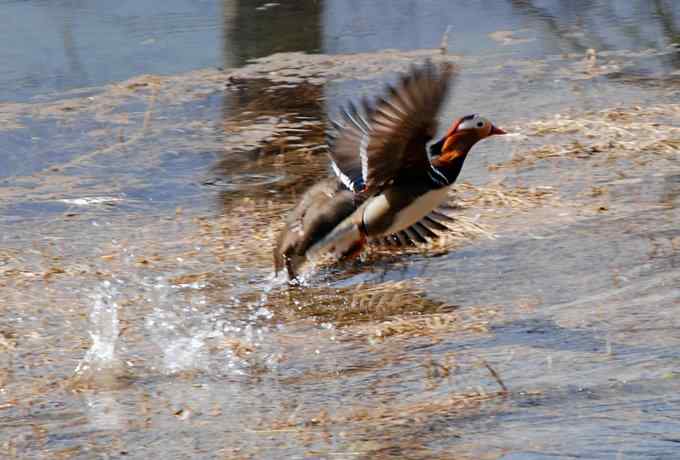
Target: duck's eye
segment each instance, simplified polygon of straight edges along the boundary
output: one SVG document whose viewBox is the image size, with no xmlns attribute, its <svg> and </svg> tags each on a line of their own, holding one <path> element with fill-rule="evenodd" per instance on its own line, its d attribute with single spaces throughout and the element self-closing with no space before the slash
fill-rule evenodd
<svg viewBox="0 0 680 460">
<path fill-rule="evenodd" d="M 484 125 L 485 124 L 481 121 L 480 120 L 477 124 L 477 127 L 482 128 Z"/>
</svg>

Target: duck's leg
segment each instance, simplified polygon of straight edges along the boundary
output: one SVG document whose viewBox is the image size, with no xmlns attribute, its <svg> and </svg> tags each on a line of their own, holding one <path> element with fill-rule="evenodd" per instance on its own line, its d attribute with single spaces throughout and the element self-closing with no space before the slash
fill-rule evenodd
<svg viewBox="0 0 680 460">
<path fill-rule="evenodd" d="M 285 258 L 285 265 L 289 280 L 289 281 L 294 282 L 299 282 L 298 273 L 301 267 L 306 262 L 306 258 L 297 254 L 293 253 L 294 254 L 288 254 Z"/>
<path fill-rule="evenodd" d="M 285 264 L 289 280 L 289 281 L 293 281 L 297 279 L 296 273 L 291 260 L 289 257 L 285 257 Z"/>
</svg>

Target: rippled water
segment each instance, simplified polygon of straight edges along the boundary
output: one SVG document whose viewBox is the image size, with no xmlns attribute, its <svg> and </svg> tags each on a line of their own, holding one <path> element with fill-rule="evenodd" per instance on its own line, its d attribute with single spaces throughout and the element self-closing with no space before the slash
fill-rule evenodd
<svg viewBox="0 0 680 460">
<path fill-rule="evenodd" d="M 524 1 L 344 2 L 327 0 L 291 2 L 1 2 L 2 38 L 17 45 L 0 51 L 0 111 L 0 352 L 0 458 L 270 458 L 675 459 L 680 451 L 680 210 L 679 6 L 673 1 Z M 456 238 L 439 247 L 398 255 L 368 254 L 361 263 L 312 271 L 304 286 L 289 287 L 271 276 L 271 243 L 284 215 L 307 186 L 327 172 L 321 143 L 327 118 L 349 97 L 378 91 L 411 63 L 429 57 L 455 60 L 462 70 L 454 95 L 441 112 L 442 124 L 467 112 L 480 112 L 514 134 L 480 143 L 467 162 L 455 197 L 460 207 Z"/>
</svg>

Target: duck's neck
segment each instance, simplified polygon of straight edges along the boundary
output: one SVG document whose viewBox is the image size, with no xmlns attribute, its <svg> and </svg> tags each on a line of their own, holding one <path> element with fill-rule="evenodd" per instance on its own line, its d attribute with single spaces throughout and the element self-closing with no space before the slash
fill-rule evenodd
<svg viewBox="0 0 680 460">
<path fill-rule="evenodd" d="M 441 151 L 444 140 L 432 145 L 430 150 L 432 157 L 431 163 L 433 171 L 430 176 L 434 184 L 441 187 L 450 185 L 455 182 L 461 171 L 463 164 L 472 145 L 465 142 L 453 142 L 453 144 L 447 147 L 446 152 Z"/>
</svg>

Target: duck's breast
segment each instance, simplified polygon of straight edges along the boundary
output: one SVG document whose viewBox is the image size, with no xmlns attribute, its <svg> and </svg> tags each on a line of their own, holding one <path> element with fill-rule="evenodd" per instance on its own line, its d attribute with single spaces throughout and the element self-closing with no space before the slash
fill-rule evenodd
<svg viewBox="0 0 680 460">
<path fill-rule="evenodd" d="M 395 233 L 405 229 L 419 221 L 446 200 L 448 192 L 448 186 L 431 190 L 423 190 L 419 188 L 398 188 L 392 187 L 370 199 L 365 206 L 363 216 L 363 222 L 369 236 L 374 237 Z"/>
</svg>

